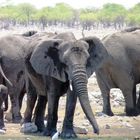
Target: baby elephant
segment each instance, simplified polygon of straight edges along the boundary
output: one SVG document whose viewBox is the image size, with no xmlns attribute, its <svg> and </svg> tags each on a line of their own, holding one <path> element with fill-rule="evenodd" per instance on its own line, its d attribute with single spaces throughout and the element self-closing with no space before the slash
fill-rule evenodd
<svg viewBox="0 0 140 140">
<path fill-rule="evenodd" d="M 3 102 L 4 104 L 8 96 L 8 88 L 5 86 L 1 84 L 0 85 L 0 133 L 5 133 L 6 128 L 5 130 L 4 120 L 4 116 L 3 118 L 4 114 Z"/>
</svg>

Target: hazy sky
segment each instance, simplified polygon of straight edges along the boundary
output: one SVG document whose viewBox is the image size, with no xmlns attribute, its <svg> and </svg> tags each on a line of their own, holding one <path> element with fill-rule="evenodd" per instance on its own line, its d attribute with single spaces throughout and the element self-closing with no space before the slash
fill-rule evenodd
<svg viewBox="0 0 140 140">
<path fill-rule="evenodd" d="M 15 4 L 21 3 L 28 2 L 34 5 L 38 8 L 41 8 L 47 6 L 53 6 L 57 3 L 62 2 L 64 2 L 70 5 L 74 8 L 78 8 L 93 7 L 102 7 L 103 4 L 108 3 L 114 3 L 121 4 L 125 6 L 127 8 L 133 7 L 136 3 L 140 2 L 140 0 L 10 0 Z M 0 0 L 0 3 L 4 2 L 6 0 Z"/>
</svg>

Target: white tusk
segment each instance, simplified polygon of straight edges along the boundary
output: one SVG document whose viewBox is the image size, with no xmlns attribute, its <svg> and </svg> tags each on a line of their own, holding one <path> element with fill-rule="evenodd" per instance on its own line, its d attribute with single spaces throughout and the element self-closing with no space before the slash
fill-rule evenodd
<svg viewBox="0 0 140 140">
<path fill-rule="evenodd" d="M 52 136 L 52 140 L 58 140 L 59 134 L 59 132 L 57 132 Z"/>
<path fill-rule="evenodd" d="M 72 92 L 73 88 L 72 85 L 70 83 L 70 89 Z"/>
</svg>

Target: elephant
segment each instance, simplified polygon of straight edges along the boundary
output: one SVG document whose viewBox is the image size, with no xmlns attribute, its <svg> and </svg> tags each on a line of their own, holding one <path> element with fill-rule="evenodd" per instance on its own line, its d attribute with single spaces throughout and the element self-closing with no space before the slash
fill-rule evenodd
<svg viewBox="0 0 140 140">
<path fill-rule="evenodd" d="M 28 37 L 35 34 L 37 32 L 32 32 L 28 31 L 30 32 L 29 36 L 22 35 L 18 34 L 14 34 L 2 36 L 0 38 L 0 74 L 1 72 L 0 79 L 0 83 L 4 85 L 8 88 L 8 93 L 10 97 L 11 101 L 11 107 L 10 112 L 6 114 L 6 119 L 16 123 L 20 122 L 21 118 L 20 109 L 22 104 L 22 100 L 25 93 L 25 79 L 24 72 L 25 74 L 24 63 L 24 57 L 29 48 L 25 48 L 26 44 L 28 43 L 30 38 Z"/>
<path fill-rule="evenodd" d="M 122 91 L 125 101 L 125 109 L 126 115 L 130 116 L 134 116 L 139 114 L 140 110 L 140 96 L 137 102 L 136 101 L 136 86 L 140 81 L 140 68 L 139 70 L 140 64 L 140 28 L 130 28 L 112 34 L 107 36 L 102 39 L 102 43 L 103 43 L 105 49 L 107 50 L 108 56 L 100 68 L 95 71 L 97 79 L 98 84 L 102 93 L 103 101 L 103 113 L 104 113 L 110 116 L 114 115 L 111 109 L 110 102 L 110 89 L 113 88 L 120 88 Z"/>
<path fill-rule="evenodd" d="M 64 93 L 67 93 L 66 110 L 61 136 L 63 138 L 73 138 L 77 137 L 73 129 L 73 120 L 76 102 L 78 97 L 83 110 L 91 124 L 93 128 L 95 133 L 99 134 L 99 130 L 98 125 L 94 116 L 92 112 L 91 107 L 89 103 L 87 85 L 87 80 L 91 75 L 103 62 L 105 58 L 107 53 L 103 46 L 102 42 L 96 37 L 88 37 L 80 40 L 76 40 L 73 34 L 65 32 L 57 35 L 49 39 L 45 39 L 39 40 L 32 42 L 28 45 L 35 46 L 28 54 L 26 57 L 25 62 L 26 69 L 28 80 L 27 88 L 28 92 L 27 105 L 24 118 L 24 123 L 31 122 L 31 116 L 34 104 L 34 97 L 37 93 L 39 95 L 37 107 L 36 112 L 35 124 L 36 124 L 39 130 L 43 130 L 43 123 L 44 113 L 47 100 L 48 102 L 48 110 L 47 125 L 44 129 L 44 135 L 48 136 L 52 136 L 56 131 L 56 126 L 58 117 L 57 115 L 59 99 Z"/>
<path fill-rule="evenodd" d="M 0 130 L 4 132 L 5 132 L 6 128 L 5 130 L 4 119 L 4 114 L 5 108 L 3 108 L 3 102 L 4 104 L 7 99 L 8 95 L 8 88 L 5 86 L 1 84 L 0 85 Z"/>
<path fill-rule="evenodd" d="M 39 37 L 44 35 L 44 33 L 46 37 L 49 37 L 55 35 L 52 33 L 47 32 L 43 33 L 40 33 L 36 31 L 28 31 L 28 32 L 21 34 L 10 34 L 3 36 L 0 37 L 0 74 L 1 72 L 0 79 L 0 83 L 5 85 L 8 89 L 8 95 L 10 96 L 11 106 L 10 112 L 6 114 L 5 118 L 9 121 L 11 121 L 15 123 L 19 123 L 20 122 L 22 117 L 20 111 L 22 104 L 22 100 L 26 91 L 25 86 L 25 69 L 24 58 L 30 48 L 28 47 L 27 46 L 28 42 L 33 39 L 39 38 Z M 3 79 L 3 77 L 5 79 L 5 83 Z"/>
</svg>

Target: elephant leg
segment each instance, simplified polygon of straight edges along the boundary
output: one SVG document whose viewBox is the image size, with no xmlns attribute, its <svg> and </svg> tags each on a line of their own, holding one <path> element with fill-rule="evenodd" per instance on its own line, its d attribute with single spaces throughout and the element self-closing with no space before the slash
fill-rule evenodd
<svg viewBox="0 0 140 140">
<path fill-rule="evenodd" d="M 8 109 L 8 90 L 7 88 L 7 93 L 5 99 L 6 100 L 3 100 L 5 107 L 3 110 L 6 112 Z M 4 78 L 2 78 L 2 82 L 4 86 L 6 86 L 6 82 Z"/>
<path fill-rule="evenodd" d="M 114 114 L 112 111 L 110 103 L 110 90 L 108 89 L 109 90 L 105 89 L 107 90 L 101 90 L 103 99 L 103 111 L 102 112 L 110 116 L 113 116 Z"/>
<path fill-rule="evenodd" d="M 136 107 L 139 115 L 140 113 L 140 90 L 138 91 L 139 93 L 138 92 L 138 97 L 136 105 Z"/>
<path fill-rule="evenodd" d="M 23 98 L 26 92 L 25 85 L 24 86 L 21 91 L 19 97 L 19 107 L 21 111 L 22 105 Z"/>
<path fill-rule="evenodd" d="M 16 123 L 20 123 L 20 122 L 22 118 L 20 111 L 19 104 L 19 91 L 20 91 L 18 86 L 17 88 L 14 84 L 13 87 L 8 87 L 8 93 L 10 97 L 11 104 L 11 108 L 9 112 L 5 115 L 5 119 L 11 122 Z"/>
<path fill-rule="evenodd" d="M 134 86 L 133 89 L 133 93 L 132 93 L 133 95 L 133 99 L 134 107 L 136 107 L 136 99 L 137 101 L 136 92 L 136 86 Z"/>
<path fill-rule="evenodd" d="M 37 127 L 33 122 L 32 124 L 33 109 L 34 109 L 37 98 L 37 95 L 35 87 L 33 85 L 29 79 L 28 79 L 26 83 L 27 88 L 26 92 L 27 90 L 27 98 L 26 105 L 26 109 L 24 113 L 24 116 L 22 122 L 21 121 L 22 126 L 20 130 L 22 133 L 33 133 L 37 132 Z"/>
<path fill-rule="evenodd" d="M 140 114 L 140 93 L 137 101 L 137 104 L 138 114 Z"/>
<path fill-rule="evenodd" d="M 139 115 L 140 113 L 140 88 L 139 88 L 136 94 L 139 94 L 136 96 L 137 98 L 136 107 L 137 109 Z M 137 96 L 138 96 L 139 97 L 137 97 Z"/>
<path fill-rule="evenodd" d="M 138 99 L 137 99 L 136 93 L 137 95 L 136 90 L 136 86 L 134 86 L 133 93 L 133 100 L 135 109 L 136 115 L 139 115 L 140 113 L 140 93 Z"/>
<path fill-rule="evenodd" d="M 37 95 L 35 87 L 33 85 L 29 79 L 28 80 L 26 84 L 27 88 L 27 104 L 26 109 L 24 114 L 24 118 L 23 122 L 26 123 L 27 123 L 31 122 L 32 118 L 32 115 L 35 104 L 37 99 Z"/>
<path fill-rule="evenodd" d="M 44 116 L 46 108 L 47 101 L 47 97 L 45 96 L 39 96 L 37 101 L 37 105 L 36 106 L 34 115 L 35 123 L 38 129 L 38 131 L 42 132 L 44 129 L 45 128 L 44 123 Z"/>
<path fill-rule="evenodd" d="M 9 90 L 8 90 L 10 98 L 11 104 L 11 108 L 9 112 L 7 113 L 5 117 L 6 119 L 15 123 L 19 123 L 21 121 L 22 117 L 20 112 L 22 103 L 22 101 L 25 91 L 25 87 L 23 82 L 21 83 L 22 82 L 18 82 L 14 84 L 13 83 L 13 87 L 9 87 Z"/>
<path fill-rule="evenodd" d="M 32 121 L 33 110 L 37 99 L 37 94 L 33 95 L 31 94 L 33 93 L 27 93 L 27 101 L 26 105 L 27 103 L 26 109 L 24 115 L 23 123 L 24 121 L 24 123 L 28 123 Z"/>
<path fill-rule="evenodd" d="M 0 129 L 3 129 L 5 127 L 4 122 L 4 118 L 2 117 L 4 117 L 3 113 L 4 115 L 3 110 L 4 109 L 0 109 Z"/>
<path fill-rule="evenodd" d="M 47 126 L 45 127 L 44 134 L 46 136 L 52 136 L 57 132 L 56 128 L 58 116 L 57 114 L 58 108 L 58 104 L 60 96 L 58 96 L 57 94 L 53 94 L 58 92 L 48 92 L 48 111 Z"/>
<path fill-rule="evenodd" d="M 2 132 L 5 133 L 6 128 L 5 130 L 4 119 L 4 109 L 6 108 L 3 108 L 3 103 L 5 103 L 7 99 L 8 92 L 8 88 L 6 86 L 2 85 L 0 85 L 0 129 L 2 134 Z"/>
<path fill-rule="evenodd" d="M 0 129 L 5 130 L 4 119 L 4 112 L 2 107 L 3 103 L 3 102 L 0 98 Z"/>
<path fill-rule="evenodd" d="M 106 73 L 104 74 L 102 73 L 101 75 L 100 72 L 96 72 L 97 80 L 98 84 L 100 88 L 103 99 L 103 111 L 102 112 L 110 116 L 113 116 L 114 115 L 111 109 L 110 100 L 110 89 L 114 87 L 115 87 L 111 80 L 110 81 L 109 77 L 106 77 Z M 102 76 L 103 74 L 104 78 Z"/>
<path fill-rule="evenodd" d="M 134 99 L 133 87 L 131 86 L 129 86 L 129 87 L 121 89 L 123 93 L 125 101 L 125 107 L 126 115 L 129 116 L 134 116 L 138 115 L 138 113 L 135 106 Z"/>
<path fill-rule="evenodd" d="M 22 117 L 20 112 L 19 103 L 18 96 L 17 96 L 13 94 L 9 94 L 11 102 L 11 108 L 10 112 L 4 117 L 8 120 L 10 120 L 11 117 L 13 123 L 19 123 L 21 121 Z"/>
<path fill-rule="evenodd" d="M 73 120 L 76 104 L 77 98 L 76 94 L 72 91 L 69 90 L 67 93 L 67 97 L 66 108 L 65 116 L 62 130 L 61 135 L 62 138 L 75 138 L 77 137 L 73 129 Z"/>
</svg>

